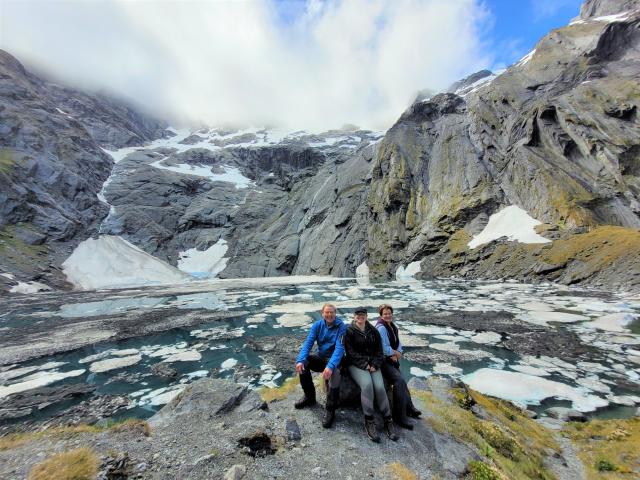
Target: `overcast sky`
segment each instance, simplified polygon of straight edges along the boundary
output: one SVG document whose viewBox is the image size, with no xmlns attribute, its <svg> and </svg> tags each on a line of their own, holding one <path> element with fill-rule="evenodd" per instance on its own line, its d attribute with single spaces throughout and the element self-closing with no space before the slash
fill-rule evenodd
<svg viewBox="0 0 640 480">
<path fill-rule="evenodd" d="M 0 0 L 0 46 L 27 65 L 40 69 L 71 85 L 113 91 L 177 123 L 186 121 L 217 125 L 280 125 L 297 129 L 325 129 L 349 123 L 372 129 L 388 129 L 421 89 L 441 90 L 459 78 L 484 68 L 501 68 L 521 58 L 549 28 L 564 25 L 579 12 L 579 0 L 258 0 L 111 1 L 103 0 Z"/>
</svg>

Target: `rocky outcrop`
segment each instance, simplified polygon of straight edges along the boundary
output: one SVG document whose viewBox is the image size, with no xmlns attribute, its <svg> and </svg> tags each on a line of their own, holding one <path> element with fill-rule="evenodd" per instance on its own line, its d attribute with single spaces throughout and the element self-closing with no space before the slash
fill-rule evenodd
<svg viewBox="0 0 640 480">
<path fill-rule="evenodd" d="M 397 265 L 424 259 L 422 268 L 432 274 L 465 274 L 476 276 L 535 278 L 535 274 L 577 267 L 570 257 L 554 263 L 552 259 L 526 258 L 498 266 L 496 261 L 484 268 L 467 267 L 475 256 L 482 260 L 492 254 L 468 250 L 465 243 L 485 225 L 489 216 L 503 206 L 518 205 L 538 219 L 557 228 L 579 258 L 596 245 L 585 245 L 578 233 L 603 225 L 623 227 L 624 237 L 633 236 L 640 225 L 640 178 L 637 171 L 640 127 L 636 112 L 640 93 L 636 79 L 640 64 L 637 47 L 640 41 L 640 12 L 636 3 L 588 2 L 583 9 L 582 20 L 547 34 L 526 58 L 462 97 L 452 93 L 440 94 L 427 101 L 413 104 L 386 134 L 374 163 L 368 201 L 372 217 L 368 232 L 367 255 L 376 274 L 389 274 Z M 565 275 L 556 271 L 551 278 L 571 283 L 597 277 L 596 271 L 580 274 L 572 270 Z M 636 272 L 624 278 L 638 284 L 637 260 L 620 258 L 621 271 L 631 267 Z M 590 18 L 631 8 L 636 9 L 612 21 Z M 495 258 L 513 258 L 514 250 L 528 248 L 512 245 Z M 611 239 L 622 250 L 619 233 Z M 613 270 L 608 271 L 608 279 L 616 278 Z M 452 249 L 463 258 L 453 258 Z"/>
<path fill-rule="evenodd" d="M 59 286 L 65 283 L 58 267 L 79 241 L 96 232 L 100 220 L 107 215 L 108 207 L 99 201 L 96 195 L 109 175 L 114 161 L 101 148 L 138 144 L 162 134 L 164 124 L 137 113 L 125 104 L 101 95 L 91 95 L 50 83 L 30 73 L 14 58 L 6 52 L 0 50 L 0 269 L 17 275 L 19 280 L 39 280 Z"/>
</svg>

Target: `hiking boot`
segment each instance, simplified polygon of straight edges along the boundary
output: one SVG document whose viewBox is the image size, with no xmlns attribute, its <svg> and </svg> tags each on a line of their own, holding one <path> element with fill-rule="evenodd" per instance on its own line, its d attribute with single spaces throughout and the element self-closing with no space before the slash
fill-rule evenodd
<svg viewBox="0 0 640 480">
<path fill-rule="evenodd" d="M 329 428 L 332 426 L 335 419 L 335 412 L 336 411 L 327 409 L 324 415 L 322 420 L 322 424 L 323 428 Z"/>
<path fill-rule="evenodd" d="M 380 442 L 380 438 L 377 433 L 375 423 L 373 417 L 369 419 L 369 418 L 365 417 L 365 430 L 369 438 L 374 442 L 378 443 Z"/>
<path fill-rule="evenodd" d="M 393 422 L 392 417 L 388 417 L 384 419 L 384 428 L 385 432 L 389 439 L 393 441 L 397 441 L 398 440 L 398 436 L 396 435 L 395 430 L 393 426 Z"/>
<path fill-rule="evenodd" d="M 409 430 L 413 430 L 414 426 L 413 425 L 409 420 L 408 418 L 403 418 L 401 419 L 397 419 L 396 418 L 395 423 L 402 428 Z"/>
<path fill-rule="evenodd" d="M 422 412 L 418 410 L 414 407 L 412 407 L 407 410 L 407 414 L 409 417 L 416 418 L 420 418 Z"/>
<path fill-rule="evenodd" d="M 293 405 L 297 409 L 302 409 L 306 407 L 312 406 L 316 404 L 316 402 L 315 398 L 310 398 L 306 396 L 304 396 Z"/>
</svg>

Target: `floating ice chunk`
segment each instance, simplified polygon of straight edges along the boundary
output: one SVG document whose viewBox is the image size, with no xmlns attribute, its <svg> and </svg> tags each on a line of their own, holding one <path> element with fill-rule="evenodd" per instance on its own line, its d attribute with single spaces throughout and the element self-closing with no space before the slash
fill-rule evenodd
<svg viewBox="0 0 640 480">
<path fill-rule="evenodd" d="M 472 342 L 482 344 L 495 344 L 499 343 L 502 339 L 501 335 L 499 333 L 486 331 L 488 332 L 481 332 L 472 336 L 469 340 Z"/>
<path fill-rule="evenodd" d="M 399 330 L 399 334 L 403 347 L 425 347 L 429 345 L 428 341 L 420 337 L 411 334 L 405 331 Z"/>
<path fill-rule="evenodd" d="M 452 366 L 450 363 L 437 363 L 433 368 L 433 372 L 437 374 L 444 375 L 457 375 L 462 372 L 462 368 Z"/>
<path fill-rule="evenodd" d="M 117 356 L 121 357 L 134 355 L 139 353 L 139 350 L 135 349 L 126 349 L 120 350 L 114 349 L 110 349 L 105 351 L 82 358 L 78 362 L 82 364 L 85 363 L 90 363 L 112 356 Z"/>
<path fill-rule="evenodd" d="M 590 376 L 592 377 L 579 378 L 575 380 L 576 383 L 590 390 L 601 393 L 611 393 L 611 390 L 609 386 L 603 383 L 595 376 Z"/>
<path fill-rule="evenodd" d="M 546 398 L 557 398 L 571 401 L 574 409 L 583 412 L 589 412 L 608 405 L 608 401 L 597 396 L 591 395 L 580 388 L 573 388 L 567 385 L 540 377 L 509 371 L 481 368 L 473 373 L 463 376 L 462 381 L 481 393 L 508 400 L 525 407 L 529 404 L 537 405 Z"/>
<path fill-rule="evenodd" d="M 173 354 L 163 359 L 162 362 L 166 363 L 181 362 L 185 362 L 200 361 L 202 357 L 201 353 L 196 350 L 188 350 L 177 353 Z"/>
<path fill-rule="evenodd" d="M 66 364 L 68 362 L 48 362 L 41 365 L 37 365 L 33 366 L 23 367 L 8 369 L 0 372 L 0 382 L 4 383 L 9 380 L 23 376 L 33 372 L 40 371 L 50 370 L 61 366 Z"/>
<path fill-rule="evenodd" d="M 27 381 L 12 384 L 4 386 L 0 386 L 0 398 L 3 398 L 9 395 L 48 385 L 67 378 L 76 377 L 81 375 L 86 371 L 83 369 L 79 369 L 65 372 L 55 372 L 43 371 L 33 375 Z"/>
<path fill-rule="evenodd" d="M 453 342 L 465 341 L 467 339 L 465 338 L 460 336 L 452 335 L 435 335 L 434 338 L 439 340 L 443 340 Z"/>
<path fill-rule="evenodd" d="M 589 317 L 582 315 L 560 312 L 555 312 L 537 311 L 539 312 L 521 314 L 515 317 L 526 322 L 538 325 L 548 325 L 549 322 L 566 323 L 582 322 L 583 321 L 589 320 Z"/>
<path fill-rule="evenodd" d="M 268 306 L 264 311 L 268 313 L 296 313 L 319 312 L 324 304 L 323 302 L 316 302 L 312 303 L 292 303 L 276 304 Z M 369 307 L 373 311 L 377 311 L 377 308 L 381 302 L 379 299 L 364 298 L 366 299 L 356 299 L 336 301 L 332 303 L 339 309 L 343 308 L 352 309 L 361 306 Z M 400 309 L 409 307 L 409 302 L 405 300 L 395 299 L 393 301 L 394 308 Z"/>
<path fill-rule="evenodd" d="M 629 330 L 625 327 L 632 322 L 638 315 L 620 312 L 618 313 L 613 313 L 602 316 L 591 322 L 585 325 L 598 329 L 614 332 L 626 332 Z"/>
<path fill-rule="evenodd" d="M 535 233 L 534 227 L 541 224 L 541 222 L 529 216 L 527 212 L 517 206 L 513 205 L 505 208 L 490 216 L 487 226 L 468 243 L 468 247 L 472 249 L 500 238 L 505 237 L 512 241 L 517 241 L 521 243 L 547 243 L 551 241 Z"/>
<path fill-rule="evenodd" d="M 198 278 L 212 278 L 225 269 L 229 259 L 224 257 L 228 249 L 227 242 L 221 238 L 214 245 L 203 251 L 193 248 L 187 250 L 179 253 L 178 269 L 191 275 Z"/>
<path fill-rule="evenodd" d="M 305 293 L 301 293 L 299 294 L 291 295 L 287 295 L 279 297 L 279 301 L 284 302 L 302 301 L 306 301 L 313 300 L 313 295 Z"/>
<path fill-rule="evenodd" d="M 285 314 L 278 317 L 277 321 L 281 326 L 286 327 L 297 327 L 310 325 L 313 321 L 313 318 L 308 315 L 300 314 L 295 314 Z"/>
<path fill-rule="evenodd" d="M 199 370 L 197 371 L 192 372 L 188 373 L 183 379 L 180 380 L 188 381 L 192 380 L 196 378 L 203 378 L 208 376 L 210 371 L 206 370 Z"/>
<path fill-rule="evenodd" d="M 428 346 L 433 349 L 446 352 L 455 353 L 459 351 L 460 350 L 460 346 L 456 343 L 451 342 L 449 343 L 432 343 Z"/>
<path fill-rule="evenodd" d="M 411 367 L 410 370 L 410 374 L 418 377 L 422 377 L 424 378 L 428 377 L 432 375 L 432 372 L 427 371 L 422 369 L 418 367 Z"/>
<path fill-rule="evenodd" d="M 76 288 L 86 290 L 92 289 L 125 287 L 185 282 L 189 278 L 186 274 L 159 259 L 152 256 L 118 236 L 103 236 L 96 239 L 90 238 L 80 243 L 71 255 L 62 264 L 64 272 L 68 279 Z"/>
<path fill-rule="evenodd" d="M 537 312 L 549 312 L 554 310 L 555 308 L 554 306 L 547 303 L 539 302 L 529 302 L 518 305 L 518 307 L 528 311 Z"/>
<path fill-rule="evenodd" d="M 455 333 L 455 330 L 449 327 L 444 327 L 428 325 L 405 325 L 404 328 L 410 332 L 416 334 L 441 335 Z"/>
<path fill-rule="evenodd" d="M 546 370 L 528 365 L 518 364 L 513 365 L 509 365 L 509 368 L 516 371 L 530 375 L 545 377 L 543 376 L 549 376 L 550 372 L 546 371 Z"/>
<path fill-rule="evenodd" d="M 607 395 L 606 398 L 612 403 L 627 406 L 634 406 L 640 403 L 640 397 L 636 396 L 628 395 L 621 396 L 611 395 Z"/>
<path fill-rule="evenodd" d="M 357 287 L 352 287 L 342 291 L 343 295 L 349 298 L 355 299 L 360 298 L 363 296 L 363 292 Z"/>
<path fill-rule="evenodd" d="M 116 369 L 130 366 L 136 364 L 141 361 L 141 356 L 138 354 L 134 355 L 115 358 L 97 361 L 90 365 L 89 370 L 94 373 L 100 373 Z"/>
<path fill-rule="evenodd" d="M 245 332 L 245 329 L 241 327 L 229 330 L 226 326 L 220 326 L 207 329 L 197 329 L 190 332 L 191 336 L 202 339 L 207 339 L 211 340 L 220 339 L 224 339 L 239 338 L 243 336 Z"/>
<path fill-rule="evenodd" d="M 151 391 L 140 398 L 139 405 L 142 406 L 146 405 L 157 406 L 167 404 L 183 391 L 186 387 L 184 384 L 171 387 L 165 387 Z"/>
<path fill-rule="evenodd" d="M 421 271 L 420 261 L 415 261 L 408 264 L 406 268 L 402 265 L 398 266 L 396 270 L 396 279 L 401 280 L 412 279 L 415 275 Z"/>
<path fill-rule="evenodd" d="M 238 364 L 238 360 L 233 358 L 230 358 L 222 362 L 221 367 L 222 370 L 226 370 L 231 369 L 237 365 Z"/>
<path fill-rule="evenodd" d="M 246 323 L 253 324 L 262 323 L 266 322 L 267 314 L 261 313 L 257 314 L 250 317 L 246 320 Z"/>
</svg>

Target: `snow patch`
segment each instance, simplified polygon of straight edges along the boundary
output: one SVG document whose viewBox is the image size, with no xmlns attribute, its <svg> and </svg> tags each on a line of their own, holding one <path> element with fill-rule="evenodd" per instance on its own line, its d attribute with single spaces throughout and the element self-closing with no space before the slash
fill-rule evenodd
<svg viewBox="0 0 640 480">
<path fill-rule="evenodd" d="M 203 251 L 193 248 L 179 253 L 178 269 L 191 275 L 198 278 L 212 278 L 225 269 L 229 259 L 224 257 L 228 249 L 227 242 L 221 238 L 214 245 Z"/>
<path fill-rule="evenodd" d="M 396 273 L 396 280 L 404 280 L 414 278 L 415 274 L 419 273 L 421 270 L 420 261 L 414 261 L 407 265 L 406 268 L 402 265 L 398 266 Z"/>
<path fill-rule="evenodd" d="M 69 258 L 62 264 L 63 270 L 69 282 L 73 284 L 77 289 L 85 290 L 179 283 L 187 281 L 189 277 L 181 271 L 143 251 L 120 237 L 104 235 L 96 239 L 88 239 L 79 244 Z"/>
<path fill-rule="evenodd" d="M 43 291 L 50 291 L 51 289 L 50 287 L 41 283 L 33 281 L 27 282 L 22 282 L 18 281 L 18 284 L 14 286 L 8 290 L 12 293 L 25 294 L 31 294 Z"/>
<path fill-rule="evenodd" d="M 513 205 L 501 210 L 490 217 L 486 227 L 468 243 L 468 247 L 473 249 L 481 245 L 498 239 L 502 237 L 506 237 L 511 241 L 517 241 L 521 243 L 547 243 L 551 241 L 534 232 L 534 227 L 541 224 L 541 222 L 533 218 L 524 210 L 517 206 Z"/>
<path fill-rule="evenodd" d="M 237 189 L 244 189 L 255 184 L 250 179 L 242 175 L 238 168 L 230 166 L 222 166 L 224 173 L 213 173 L 211 166 L 192 165 L 188 164 L 162 165 L 164 158 L 150 164 L 151 166 L 181 174 L 198 176 L 209 179 L 211 181 L 218 181 L 222 182 L 233 183 Z"/>
</svg>

